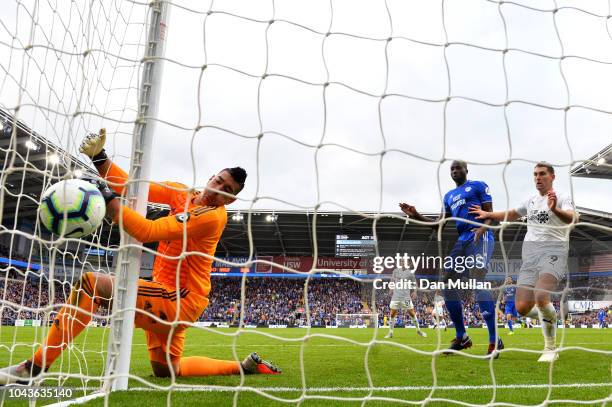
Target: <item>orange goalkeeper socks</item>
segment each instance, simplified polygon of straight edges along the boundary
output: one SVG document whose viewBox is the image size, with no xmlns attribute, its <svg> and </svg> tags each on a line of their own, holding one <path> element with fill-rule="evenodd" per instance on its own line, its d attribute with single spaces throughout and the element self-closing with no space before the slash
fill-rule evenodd
<svg viewBox="0 0 612 407">
<path fill-rule="evenodd" d="M 236 361 L 222 360 L 213 359 L 199 356 L 194 356 L 190 357 L 184 357 L 180 359 L 179 376 L 201 376 L 224 375 L 236 375 L 240 374 L 240 363 Z"/>
<path fill-rule="evenodd" d="M 83 288 L 77 286 L 72 292 L 67 303 L 79 307 L 79 310 L 71 309 L 64 306 L 58 313 L 51 327 L 43 344 L 36 352 L 32 360 L 35 365 L 47 368 L 56 360 L 71 341 L 87 327 L 92 317 L 81 310 L 87 311 L 93 314 L 97 311 L 98 306 L 88 293 L 94 285 L 87 287 L 90 277 L 89 274 L 83 278 Z"/>
</svg>

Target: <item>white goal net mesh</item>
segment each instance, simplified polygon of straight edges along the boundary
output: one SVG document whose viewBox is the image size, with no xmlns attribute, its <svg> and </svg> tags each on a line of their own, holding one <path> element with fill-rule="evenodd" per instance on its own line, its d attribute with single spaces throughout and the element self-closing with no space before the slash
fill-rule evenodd
<svg viewBox="0 0 612 407">
<path fill-rule="evenodd" d="M 612 125 L 612 12 L 610 2 L 453 0 L 429 1 L 185 1 L 172 1 L 159 112 L 154 140 L 151 181 L 176 180 L 199 190 L 214 171 L 238 164 L 250 170 L 247 186 L 233 205 L 245 216 L 239 219 L 252 243 L 251 215 L 269 208 L 312 212 L 311 257 L 318 257 L 316 218 L 319 211 L 341 211 L 374 220 L 372 234 L 376 236 L 376 221 L 390 216 L 404 222 L 396 203 L 406 201 L 434 213 L 448 185 L 447 165 L 453 159 L 466 159 L 475 178 L 486 179 L 496 193 L 495 210 L 515 207 L 532 189 L 532 166 L 543 159 L 557 166 L 557 183 L 579 206 L 609 206 L 609 199 L 592 192 L 600 187 L 590 181 L 578 184 L 570 176 L 570 169 L 580 162 L 610 168 L 607 162 L 588 159 L 609 142 Z M 90 238 L 55 240 L 41 229 L 36 213 L 42 190 L 62 178 L 93 170 L 77 151 L 84 134 L 106 127 L 109 158 L 128 170 L 151 4 L 127 0 L 95 1 L 10 0 L 0 7 L 0 152 L 3 162 L 0 191 L 0 258 L 0 365 L 5 366 L 29 359 L 45 337 L 54 315 L 65 302 L 75 281 L 88 271 L 114 274 L 119 250 L 117 226 L 106 224 Z M 480 364 L 478 372 L 483 378 L 475 388 L 487 393 L 486 400 L 473 403 L 468 395 L 454 397 L 455 386 L 437 364 L 446 345 L 438 331 L 435 350 L 394 342 L 406 359 L 417 357 L 428 377 L 413 384 L 408 373 L 401 383 L 385 384 L 373 361 L 383 341 L 373 315 L 379 317 L 376 292 L 371 290 L 371 314 L 341 316 L 348 324 L 373 326 L 359 341 L 310 327 L 323 307 L 313 293 L 323 293 L 323 281 L 293 280 L 300 288 L 303 330 L 287 335 L 265 330 L 252 331 L 247 309 L 262 295 L 245 275 L 240 284 L 231 285 L 232 317 L 216 314 L 215 319 L 240 327 L 225 331 L 203 326 L 191 327 L 226 341 L 234 360 L 244 358 L 244 338 L 256 338 L 261 346 L 295 346 L 300 352 L 284 369 L 296 379 L 277 388 L 269 381 L 253 386 L 243 374 L 236 382 L 183 380 L 176 376 L 161 381 L 138 373 L 148 369 L 148 361 L 132 361 L 132 387 L 159 392 L 173 405 L 172 393 L 181 390 L 230 392 L 234 405 L 246 394 L 256 393 L 259 402 L 303 403 L 310 400 L 475 405 L 498 403 L 498 391 L 521 385 L 497 383 L 506 375 L 482 355 L 465 354 Z M 44 376 L 44 385 L 64 385 L 95 392 L 106 379 L 108 309 L 100 309 L 99 314 Z M 354 347 L 356 358 L 332 363 L 350 363 L 361 384 L 335 377 L 328 387 L 315 387 L 317 373 L 307 367 L 313 341 L 333 355 L 335 345 Z M 540 403 L 602 404 L 611 400 L 612 392 L 584 401 L 555 399 L 559 369 L 553 364 L 546 368 L 547 382 L 534 385 L 546 394 Z M 559 330 L 558 348 L 610 359 L 612 351 L 589 343 L 564 347 L 565 330 Z M 612 228 L 581 222 L 580 230 L 610 237 Z M 609 368 L 600 383 L 573 383 L 600 389 L 610 382 Z M 256 259 L 253 245 L 243 267 L 270 262 Z M 538 351 L 507 348 L 527 357 L 537 357 Z M 405 395 L 412 390 L 424 392 L 417 400 Z M 352 275 L 343 279 L 360 286 L 362 280 Z M 570 284 L 557 294 L 566 297 L 573 291 Z M 290 266 L 276 265 L 288 273 L 300 272 Z M 609 296 L 609 278 L 599 290 Z M 504 405 L 523 405 L 503 398 Z M 512 224 L 501 224 L 501 235 Z"/>
<path fill-rule="evenodd" d="M 136 117 L 137 100 L 147 29 L 148 6 L 129 2 L 17 2 L 6 2 L 1 10 L 2 32 L 0 36 L 0 114 L 2 122 L 2 195 L 0 199 L 2 256 L 0 301 L 2 366 L 21 362 L 31 357 L 44 338 L 59 309 L 67 300 L 74 285 L 85 272 L 113 273 L 117 252 L 116 228 L 108 224 L 86 239 L 67 239 L 49 234 L 39 222 L 37 210 L 43 190 L 62 179 L 92 174 L 92 167 L 79 156 L 78 146 L 84 134 L 106 127 L 109 135 L 107 150 L 114 160 L 129 168 L 130 142 Z M 104 375 L 107 350 L 106 344 L 107 330 L 103 329 L 92 343 L 87 328 L 56 362 L 57 367 L 47 373 L 45 383 L 60 386 L 66 385 L 87 388 L 98 388 Z M 108 309 L 101 307 L 90 326 L 108 326 Z M 12 331 L 12 326 L 25 326 L 29 332 L 22 338 L 19 327 Z"/>
</svg>

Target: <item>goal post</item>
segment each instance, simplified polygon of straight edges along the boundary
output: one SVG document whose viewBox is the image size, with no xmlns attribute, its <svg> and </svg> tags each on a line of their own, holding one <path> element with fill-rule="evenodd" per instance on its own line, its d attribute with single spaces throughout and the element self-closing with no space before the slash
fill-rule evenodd
<svg viewBox="0 0 612 407">
<path fill-rule="evenodd" d="M 120 244 L 116 246 L 116 226 L 104 226 L 91 236 L 80 239 L 67 239 L 46 233 L 39 223 L 37 213 L 43 191 L 59 180 L 93 174 L 89 160 L 83 162 L 77 148 L 85 134 L 107 128 L 107 152 L 113 161 L 128 170 L 129 178 L 124 198 L 129 206 L 141 214 L 146 214 L 153 134 L 157 120 L 168 17 L 173 2 L 154 0 L 150 2 L 20 2 L 8 3 L 0 14 L 3 30 L 0 34 L 0 150 L 1 159 L 0 212 L 3 224 L 0 230 L 0 335 L 12 338 L 12 345 L 0 345 L 1 368 L 30 358 L 46 337 L 54 315 L 67 303 L 69 294 L 83 273 L 94 272 L 114 275 L 113 309 L 107 315 L 99 311 L 88 326 L 94 327 L 103 320 L 100 344 L 88 342 L 90 328 L 86 328 L 76 341 L 71 342 L 49 371 L 43 374 L 42 385 L 55 381 L 72 386 L 78 381 L 99 396 L 114 390 L 126 390 L 128 385 L 138 279 L 140 274 L 142 250 L 139 243 L 120 230 Z M 17 334 L 22 325 L 34 331 L 33 343 L 20 343 Z M 19 327 L 13 330 L 2 326 Z"/>
<path fill-rule="evenodd" d="M 150 3 L 148 34 L 142 65 L 142 74 L 139 92 L 138 110 L 132 142 L 132 149 L 129 182 L 126 189 L 126 197 L 130 206 L 142 215 L 146 215 L 149 189 L 148 183 L 140 181 L 149 179 L 151 164 L 150 158 L 158 108 L 163 65 L 163 59 L 169 12 L 169 4 L 165 1 L 154 1 Z M 114 288 L 113 310 L 111 324 L 111 335 L 108 346 L 108 360 L 105 389 L 126 390 L 128 385 L 137 291 L 141 264 L 142 250 L 137 241 L 126 233 L 121 232 L 121 247 L 127 247 L 119 252 Z"/>
</svg>

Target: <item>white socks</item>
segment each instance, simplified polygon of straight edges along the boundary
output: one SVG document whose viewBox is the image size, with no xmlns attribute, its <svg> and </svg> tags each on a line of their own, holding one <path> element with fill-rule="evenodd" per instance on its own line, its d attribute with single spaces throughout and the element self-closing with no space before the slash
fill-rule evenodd
<svg viewBox="0 0 612 407">
<path fill-rule="evenodd" d="M 541 309 L 538 307 L 533 307 L 539 309 L 539 318 L 542 325 L 542 331 L 544 336 L 545 344 L 545 348 L 552 349 L 555 347 L 556 332 L 557 326 L 557 314 L 555 309 L 551 302 L 546 305 L 546 306 Z"/>
<path fill-rule="evenodd" d="M 537 305 L 534 305 L 530 311 L 526 314 L 523 316 L 528 317 L 534 319 L 539 318 L 539 314 Z"/>
<path fill-rule="evenodd" d="M 411 319 L 413 323 L 417 330 L 420 330 L 420 328 L 418 320 L 416 316 L 415 314 L 415 316 L 411 316 Z"/>
<path fill-rule="evenodd" d="M 557 313 L 552 303 L 548 303 L 542 310 L 536 305 L 524 316 L 531 318 L 538 318 L 542 327 L 542 331 L 545 342 L 545 348 L 549 348 L 551 349 L 555 347 L 556 332 L 557 326 Z"/>
<path fill-rule="evenodd" d="M 410 316 L 411 319 L 413 323 L 417 330 L 420 330 L 420 328 L 418 320 L 416 315 L 414 316 Z M 389 332 L 392 333 L 393 333 L 394 326 L 396 317 L 392 317 L 394 318 L 390 318 L 389 325 Z"/>
</svg>

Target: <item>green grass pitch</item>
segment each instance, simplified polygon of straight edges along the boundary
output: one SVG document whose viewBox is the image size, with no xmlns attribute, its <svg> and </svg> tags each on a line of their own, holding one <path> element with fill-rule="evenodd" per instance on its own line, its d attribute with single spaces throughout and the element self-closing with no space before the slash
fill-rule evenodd
<svg viewBox="0 0 612 407">
<path fill-rule="evenodd" d="M 563 339 L 563 346 L 571 348 L 561 352 L 559 361 L 552 366 L 536 362 L 539 355 L 528 350 L 541 350 L 543 341 L 540 329 L 517 329 L 515 335 L 509 337 L 505 329 L 500 331 L 507 348 L 498 360 L 491 361 L 461 356 L 433 356 L 424 353 L 446 348 L 453 335 L 452 330 L 441 332 L 427 329 L 428 338 L 417 337 L 414 329 L 396 329 L 393 340 L 384 340 L 387 329 L 379 329 L 375 338 L 383 342 L 365 347 L 373 338 L 375 329 L 312 329 L 310 338 L 305 342 L 297 340 L 307 334 L 307 329 L 255 329 L 244 331 L 237 337 L 228 334 L 234 333 L 233 328 L 208 331 L 192 328 L 187 335 L 185 355 L 201 355 L 218 358 L 233 358 L 232 343 L 241 359 L 251 352 L 256 351 L 282 368 L 284 374 L 276 376 L 245 376 L 243 385 L 266 392 L 271 396 L 293 402 L 289 403 L 276 401 L 251 391 L 236 393 L 234 387 L 240 384 L 240 376 L 193 378 L 177 378 L 175 384 L 223 386 L 222 391 L 166 391 L 153 389 L 148 383 L 158 386 L 170 386 L 172 380 L 152 377 L 142 330 L 135 330 L 131 369 L 131 373 L 145 382 L 133 379 L 130 383 L 131 391 L 113 393 L 109 400 L 111 405 L 164 406 L 170 401 L 172 405 L 230 405 L 236 396 L 238 405 L 294 405 L 301 395 L 331 397 L 307 399 L 300 405 L 307 406 L 363 405 L 360 399 L 369 395 L 376 399 L 366 402 L 367 406 L 398 405 L 398 401 L 386 401 L 378 398 L 390 398 L 415 402 L 430 398 L 428 406 L 454 405 L 445 399 L 477 404 L 497 403 L 538 404 L 548 399 L 584 401 L 612 398 L 612 330 L 586 329 L 559 329 L 558 340 Z M 101 375 L 103 368 L 103 353 L 108 332 L 105 328 L 90 328 L 76 340 L 76 346 L 65 352 L 49 372 L 87 373 L 90 377 Z M 13 362 L 22 361 L 31 354 L 32 342 L 40 342 L 41 329 L 2 327 L 0 331 L 0 365 L 5 366 L 11 357 L 6 347 L 21 344 L 13 349 Z M 464 353 L 471 355 L 485 355 L 487 335 L 485 329 L 469 329 L 475 347 Z M 92 379 L 87 382 L 74 378 L 64 382 L 65 386 L 98 387 L 99 381 Z M 5 400 L 3 405 L 27 405 L 26 400 Z M 87 403 L 96 406 L 104 405 L 104 398 Z M 576 405 L 576 402 L 561 402 L 548 405 Z M 342 340 L 325 337 L 327 335 L 339 336 Z M 303 377 L 300 367 L 301 357 L 304 365 Z M 368 381 L 366 370 L 370 372 L 371 386 Z M 58 385 L 48 380 L 45 385 Z M 589 352 L 576 347 L 599 351 Z M 273 338 L 264 335 L 272 335 L 286 340 Z"/>
</svg>

